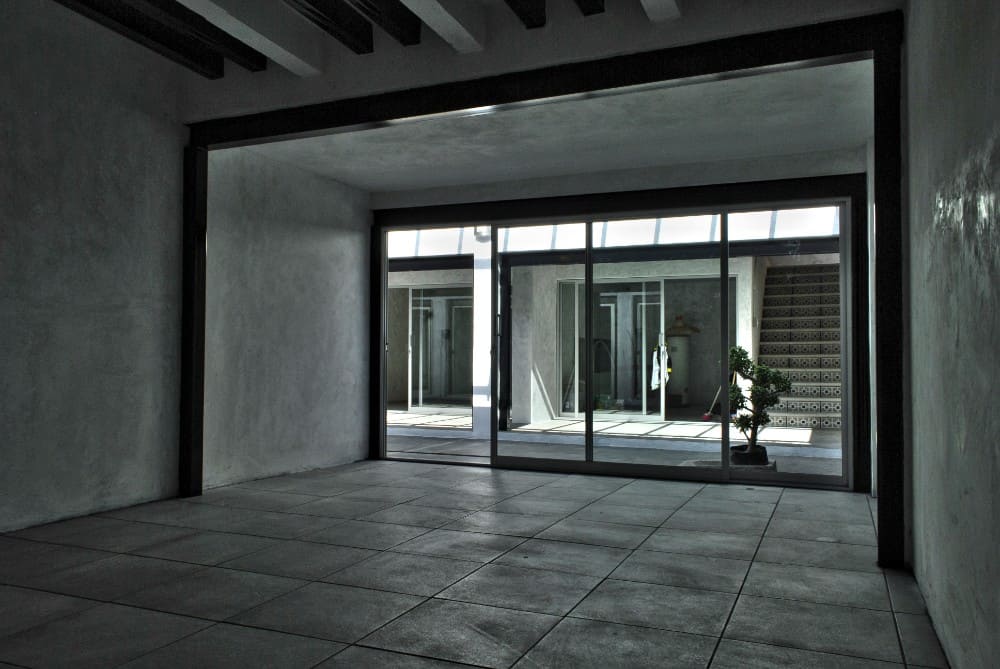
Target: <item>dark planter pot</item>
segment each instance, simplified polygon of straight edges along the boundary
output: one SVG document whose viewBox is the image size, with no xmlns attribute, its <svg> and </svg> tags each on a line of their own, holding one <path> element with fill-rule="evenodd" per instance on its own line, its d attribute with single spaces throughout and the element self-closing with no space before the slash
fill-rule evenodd
<svg viewBox="0 0 1000 669">
<path fill-rule="evenodd" d="M 753 449 L 748 449 L 747 445 L 733 446 L 730 449 L 731 456 L 730 461 L 732 465 L 751 465 L 756 466 L 769 464 L 768 456 L 766 448 L 762 446 L 758 446 Z"/>
</svg>

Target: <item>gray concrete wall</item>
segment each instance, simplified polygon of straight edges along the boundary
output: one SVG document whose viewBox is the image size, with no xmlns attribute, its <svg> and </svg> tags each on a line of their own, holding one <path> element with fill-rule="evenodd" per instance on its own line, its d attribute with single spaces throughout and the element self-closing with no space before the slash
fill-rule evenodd
<svg viewBox="0 0 1000 669">
<path fill-rule="evenodd" d="M 177 67 L 50 1 L 0 2 L 0 146 L 3 153 L 0 180 L 0 531 L 169 496 L 176 492 L 177 446 L 182 149 L 187 133 L 176 117 Z"/>
<path fill-rule="evenodd" d="M 913 550 L 914 567 L 930 613 L 953 668 L 995 667 L 1000 651 L 1000 561 L 996 560 L 1000 537 L 1000 419 L 996 399 L 1000 329 L 1000 90 L 1000 6 L 995 1 L 933 2 L 911 1 L 907 18 L 909 182 L 912 376 Z"/>
<path fill-rule="evenodd" d="M 368 270 L 368 227 L 370 223 L 367 194 L 283 164 L 269 161 L 250 149 L 233 149 L 210 154 L 209 171 L 204 476 L 206 487 L 364 459 L 368 448 Z"/>
</svg>

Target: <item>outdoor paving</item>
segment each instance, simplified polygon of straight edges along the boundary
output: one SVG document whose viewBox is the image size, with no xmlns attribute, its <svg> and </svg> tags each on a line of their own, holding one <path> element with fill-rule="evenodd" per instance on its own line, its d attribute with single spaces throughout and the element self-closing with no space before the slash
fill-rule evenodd
<svg viewBox="0 0 1000 669">
<path fill-rule="evenodd" d="M 526 472 L 408 462 L 367 462 L 226 486 L 197 498 L 156 502 L 0 535 L 0 667 L 415 667 L 602 667 L 842 667 L 846 668 L 947 667 L 915 581 L 906 573 L 881 570 L 876 563 L 874 501 L 852 493 Z"/>
</svg>

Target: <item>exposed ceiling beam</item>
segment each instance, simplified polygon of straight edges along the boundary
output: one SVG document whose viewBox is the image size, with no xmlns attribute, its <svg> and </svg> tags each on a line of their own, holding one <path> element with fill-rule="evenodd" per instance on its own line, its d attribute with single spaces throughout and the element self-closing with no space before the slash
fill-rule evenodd
<svg viewBox="0 0 1000 669">
<path fill-rule="evenodd" d="M 543 27 L 546 22 L 546 11 L 545 0 L 505 0 L 506 3 L 528 29 Z"/>
<path fill-rule="evenodd" d="M 322 74 L 326 55 L 324 44 L 328 38 L 311 23 L 283 4 L 274 0 L 177 0 L 183 5 L 202 16 L 217 27 L 260 52 L 282 67 L 299 76 L 306 77 Z"/>
<path fill-rule="evenodd" d="M 403 45 L 407 46 L 419 44 L 421 36 L 421 20 L 399 0 L 346 0 L 351 7 L 377 25 Z"/>
<path fill-rule="evenodd" d="M 199 14 L 182 5 L 175 0 L 137 0 L 136 4 L 142 7 L 145 13 L 161 23 L 179 32 L 188 34 L 202 41 L 209 47 L 220 52 L 228 59 L 250 71 L 257 72 L 266 69 L 267 57 L 214 25 Z"/>
<path fill-rule="evenodd" d="M 334 37 L 357 54 L 365 54 L 373 52 L 373 31 L 372 24 L 355 10 L 344 0 L 283 0 L 289 5 L 320 28 Z"/>
<path fill-rule="evenodd" d="M 204 42 L 188 34 L 173 29 L 153 19 L 131 0 L 56 0 L 61 4 L 193 71 L 210 79 L 220 79 L 224 73 L 224 59 L 221 53 L 206 46 Z"/>
<path fill-rule="evenodd" d="M 680 8 L 678 4 L 678 0 L 641 0 L 642 5 L 649 19 L 654 22 L 679 19 L 681 15 Z"/>
<path fill-rule="evenodd" d="M 477 3 L 466 0 L 401 0 L 419 19 L 455 49 L 458 53 L 469 53 L 483 51 L 486 39 L 485 17 L 483 7 Z"/>
<path fill-rule="evenodd" d="M 587 16 L 605 12 L 605 0 L 575 0 L 582 13 Z"/>
</svg>

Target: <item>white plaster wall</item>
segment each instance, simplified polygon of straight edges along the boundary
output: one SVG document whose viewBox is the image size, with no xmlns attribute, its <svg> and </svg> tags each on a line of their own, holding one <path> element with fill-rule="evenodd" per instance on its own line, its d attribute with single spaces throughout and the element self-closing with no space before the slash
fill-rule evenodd
<svg viewBox="0 0 1000 669">
<path fill-rule="evenodd" d="M 159 56 L 48 0 L 0 2 L 0 233 L 0 531 L 171 496 L 177 489 L 180 321 L 180 271 L 182 151 L 187 131 L 177 120 L 176 103 L 179 69 Z"/>
<path fill-rule="evenodd" d="M 931 617 L 954 669 L 994 667 L 1000 654 L 1000 563 L 997 559 L 1000 533 L 1000 413 L 997 408 L 1000 326 L 1000 86 L 1000 6 L 992 0 L 928 2 L 922 0 L 909 3 L 907 19 L 907 63 L 909 167 L 908 198 L 910 215 L 909 242 L 911 298 L 912 439 L 907 452 L 912 460 L 913 518 L 913 565 Z"/>
<path fill-rule="evenodd" d="M 367 194 L 284 164 L 271 162 L 248 148 L 210 153 L 209 169 L 204 478 L 206 487 L 364 459 L 368 452 L 368 328 L 369 280 L 368 246 L 370 217 Z"/>
</svg>

